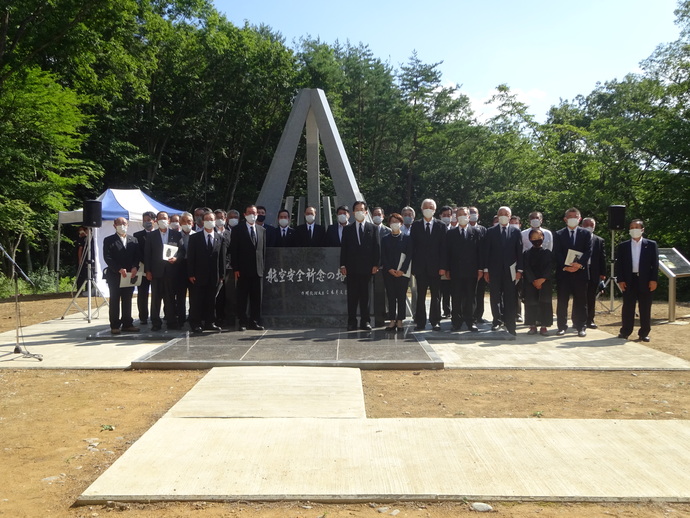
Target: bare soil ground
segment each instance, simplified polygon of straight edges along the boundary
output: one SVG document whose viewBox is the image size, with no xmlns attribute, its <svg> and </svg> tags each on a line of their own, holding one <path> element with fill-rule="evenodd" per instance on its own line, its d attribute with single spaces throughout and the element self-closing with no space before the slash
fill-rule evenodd
<svg viewBox="0 0 690 518">
<path fill-rule="evenodd" d="M 0 516 L 96 517 L 115 513 L 126 517 L 181 516 L 268 518 L 281 517 L 376 517 L 398 510 L 400 517 L 438 518 L 474 515 L 467 502 L 412 502 L 330 505 L 305 502 L 254 503 L 242 502 L 212 503 L 166 503 L 71 507 L 80 493 L 87 487 L 204 375 L 206 371 L 127 371 L 21 370 L 1 369 L 0 380 Z M 621 372 L 481 370 L 449 370 L 441 371 L 362 371 L 367 412 L 370 418 L 399 417 L 458 418 L 477 417 L 633 419 L 690 419 L 690 372 Z M 690 504 L 654 503 L 601 504 L 518 502 L 489 502 L 499 515 L 509 517 L 543 516 L 556 517 L 643 517 L 690 516 Z M 664 324 L 668 307 L 663 302 L 655 305 L 651 347 L 690 361 L 690 324 L 690 306 L 678 306 L 678 324 Z M 69 298 L 37 297 L 21 299 L 22 325 L 27 325 L 62 316 Z M 14 330 L 14 303 L 0 302 L 0 331 Z M 598 316 L 600 328 L 617 335 L 620 311 Z M 384 506 L 390 509 L 383 514 L 376 509 Z"/>
</svg>

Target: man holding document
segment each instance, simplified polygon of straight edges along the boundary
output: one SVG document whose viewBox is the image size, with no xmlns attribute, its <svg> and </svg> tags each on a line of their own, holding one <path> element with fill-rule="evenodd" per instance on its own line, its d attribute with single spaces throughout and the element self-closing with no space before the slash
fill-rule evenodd
<svg viewBox="0 0 690 518">
<path fill-rule="evenodd" d="M 510 226 L 511 209 L 505 205 L 498 209 L 498 224 L 486 230 L 484 252 L 482 261 L 485 281 L 490 285 L 490 301 L 493 318 L 492 330 L 496 332 L 503 324 L 511 335 L 516 336 L 516 283 L 522 277 L 523 265 L 523 254 L 522 235 L 519 229 Z"/>
<path fill-rule="evenodd" d="M 104 273 L 104 277 L 108 285 L 110 294 L 109 307 L 109 315 L 111 334 L 118 334 L 122 331 L 129 332 L 139 332 L 139 328 L 134 326 L 131 312 L 133 291 L 137 277 L 138 267 L 141 259 L 138 240 L 131 235 L 127 234 L 128 222 L 124 217 L 117 217 L 114 222 L 116 233 L 106 237 L 103 242 L 103 257 L 107 267 Z"/>
<path fill-rule="evenodd" d="M 557 335 L 562 336 L 567 329 L 568 304 L 571 296 L 573 300 L 572 311 L 573 326 L 580 337 L 586 336 L 587 311 L 587 293 L 588 275 L 587 266 L 591 252 L 592 234 L 579 226 L 581 215 L 579 210 L 573 207 L 566 211 L 564 219 L 567 226 L 556 232 L 554 236 L 554 256 L 556 263 L 557 300 L 557 320 L 558 330 Z"/>
</svg>

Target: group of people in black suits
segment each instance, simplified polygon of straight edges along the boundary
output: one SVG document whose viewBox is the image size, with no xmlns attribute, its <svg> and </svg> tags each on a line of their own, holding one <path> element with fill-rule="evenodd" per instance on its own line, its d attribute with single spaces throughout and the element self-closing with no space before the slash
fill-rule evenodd
<svg viewBox="0 0 690 518">
<path fill-rule="evenodd" d="M 450 217 L 436 218 L 436 202 L 428 198 L 421 204 L 422 218 L 414 221 L 414 209 L 407 207 L 389 216 L 383 225 L 383 211 L 378 207 L 371 223 L 366 202 L 359 200 L 352 205 L 355 222 L 351 224 L 348 206 L 337 207 L 337 221 L 326 229 L 316 221 L 316 208 L 306 207 L 303 224 L 291 228 L 289 210 L 279 210 L 276 227 L 266 224 L 264 207 L 248 205 L 241 220 L 238 211 L 224 212 L 198 208 L 193 216 L 186 212 L 174 220 L 165 212 L 143 214 L 144 230 L 130 237 L 124 217 L 115 220 L 116 233 L 104 240 L 105 277 L 111 290 L 110 320 L 112 333 L 139 331 L 131 316 L 132 287 L 120 287 L 120 277 L 135 277 L 142 262 L 145 274 L 138 295 L 140 323 L 147 324 L 149 284 L 152 331 L 162 329 L 161 302 L 167 329 L 179 329 L 186 319 L 184 301 L 188 290 L 190 302 L 189 323 L 193 331 L 213 330 L 237 317 L 240 329 L 261 329 L 261 298 L 266 246 L 340 246 L 340 270 L 347 285 L 347 330 L 371 330 L 369 288 L 373 277 L 381 270 L 388 306 L 389 331 L 402 331 L 406 307 L 406 294 L 412 277 L 415 281 L 417 294 L 414 316 L 415 330 L 424 330 L 429 321 L 433 330 L 440 331 L 442 278 L 448 282 L 452 302 L 451 329 L 478 332 L 478 301 L 483 302 L 485 284 L 489 286 L 493 331 L 503 327 L 514 336 L 520 299 L 524 298 L 528 334 L 546 334 L 554 319 L 551 298 L 554 269 L 557 298 L 557 335 L 564 335 L 568 327 L 568 306 L 572 298 L 571 321 L 578 336 L 586 336 L 586 328 L 594 328 L 594 302 L 600 283 L 607 278 L 604 240 L 594 234 L 596 222 L 591 218 L 582 219 L 578 208 L 569 208 L 564 215 L 565 227 L 553 233 L 541 227 L 542 217 L 539 212 L 530 213 L 530 228 L 521 232 L 509 207 L 499 207 L 493 226 L 486 228 L 478 224 L 478 211 L 473 207 L 458 207 Z M 635 219 L 630 225 L 631 240 L 619 245 L 615 266 L 617 279 L 624 296 L 623 321 L 619 336 L 626 339 L 632 332 L 637 303 L 640 313 L 639 339 L 649 341 L 652 293 L 656 287 L 658 272 L 658 252 L 656 242 L 642 238 L 643 222 Z M 233 300 L 227 308 L 232 318 L 217 300 L 226 298 L 226 290 Z M 431 296 L 428 316 L 426 302 L 428 292 Z M 519 296 L 518 284 L 524 285 Z"/>
</svg>

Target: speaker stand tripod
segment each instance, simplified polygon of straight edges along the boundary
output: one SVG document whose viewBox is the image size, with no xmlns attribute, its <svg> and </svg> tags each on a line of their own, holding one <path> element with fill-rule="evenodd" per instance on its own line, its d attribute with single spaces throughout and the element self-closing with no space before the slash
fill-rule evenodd
<svg viewBox="0 0 690 518">
<path fill-rule="evenodd" d="M 86 317 L 88 323 L 91 323 L 92 318 L 98 318 L 100 314 L 100 308 L 104 306 L 108 306 L 108 302 L 102 292 L 101 292 L 93 278 L 94 271 L 93 270 L 92 250 L 93 230 L 91 227 L 87 227 L 87 239 L 85 247 L 85 251 L 82 255 L 76 278 L 78 279 L 83 268 L 87 267 L 87 278 L 82 283 L 73 297 L 61 318 L 63 321 L 69 310 L 73 306 Z M 83 292 L 87 293 L 87 309 L 85 310 L 77 303 L 78 299 Z M 95 308 L 95 317 L 93 316 L 92 299 L 95 295 L 102 298 L 102 302 Z"/>
<path fill-rule="evenodd" d="M 620 304 L 614 307 L 615 293 L 615 289 L 618 288 L 619 293 L 623 294 L 616 280 L 614 275 L 615 271 L 614 262 L 615 264 L 615 248 L 614 243 L 615 235 L 615 231 L 611 229 L 611 257 L 610 274 L 609 278 L 605 282 L 604 288 L 609 288 L 610 292 L 610 304 L 609 308 L 607 312 L 612 313 L 618 309 L 622 305 Z"/>
</svg>

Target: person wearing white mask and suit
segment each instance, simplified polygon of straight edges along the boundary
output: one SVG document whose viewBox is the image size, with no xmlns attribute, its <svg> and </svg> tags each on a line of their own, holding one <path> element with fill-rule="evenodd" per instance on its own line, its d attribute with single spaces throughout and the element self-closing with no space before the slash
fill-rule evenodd
<svg viewBox="0 0 690 518">
<path fill-rule="evenodd" d="M 336 213 L 337 221 L 329 226 L 326 231 L 326 246 L 331 247 L 340 247 L 342 242 L 342 235 L 345 228 L 349 223 L 350 215 L 349 208 L 344 205 L 339 207 L 338 206 Z"/>
<path fill-rule="evenodd" d="M 557 231 L 554 236 L 554 259 L 556 263 L 557 301 L 557 315 L 558 337 L 564 335 L 567 328 L 568 304 L 572 295 L 572 319 L 574 327 L 580 337 L 586 336 L 587 311 L 587 300 L 586 296 L 588 280 L 587 266 L 591 253 L 592 233 L 578 226 L 581 220 L 580 210 L 574 207 L 567 210 L 564 217 L 567 226 Z"/>
<path fill-rule="evenodd" d="M 658 283 L 658 247 L 656 242 L 642 237 L 644 230 L 644 222 L 640 219 L 636 219 L 630 222 L 629 231 L 631 239 L 620 244 L 617 249 L 615 264 L 615 277 L 623 294 L 622 325 L 618 337 L 627 339 L 633 330 L 636 304 L 639 308 L 640 326 L 638 333 L 639 339 L 644 342 L 650 342 L 651 320 L 652 292 L 656 290 Z"/>
<path fill-rule="evenodd" d="M 314 207 L 310 206 L 304 210 L 305 223 L 296 227 L 295 232 L 295 246 L 302 247 L 321 247 L 326 245 L 326 232 L 322 225 L 316 223 L 316 211 Z"/>
</svg>

